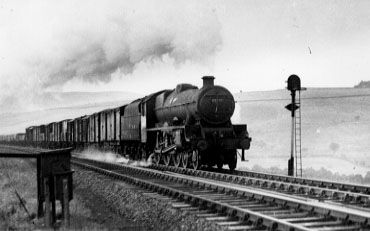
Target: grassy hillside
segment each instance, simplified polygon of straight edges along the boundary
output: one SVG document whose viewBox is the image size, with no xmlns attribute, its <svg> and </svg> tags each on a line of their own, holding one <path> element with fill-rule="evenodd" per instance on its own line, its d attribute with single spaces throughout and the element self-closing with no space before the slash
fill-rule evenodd
<svg viewBox="0 0 370 231">
<path fill-rule="evenodd" d="M 367 160 L 370 156 L 370 89 L 336 88 L 332 89 L 328 88 L 316 88 L 303 91 L 301 95 L 302 123 L 302 152 L 304 157 L 333 157 L 343 159 L 364 166 L 370 167 L 370 163 Z M 277 90 L 269 92 L 262 92 L 240 93 L 235 95 L 236 100 L 238 101 L 237 112 L 234 119 L 241 123 L 247 123 L 250 134 L 253 138 L 251 148 L 248 154 L 252 157 L 260 156 L 267 157 L 279 157 L 287 159 L 290 154 L 290 137 L 291 121 L 290 112 L 283 107 L 290 103 L 290 93 L 286 90 Z"/>
</svg>

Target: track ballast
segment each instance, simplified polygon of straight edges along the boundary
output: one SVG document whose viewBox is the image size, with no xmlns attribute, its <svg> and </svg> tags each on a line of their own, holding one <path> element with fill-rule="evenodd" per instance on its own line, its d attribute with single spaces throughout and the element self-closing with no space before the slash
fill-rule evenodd
<svg viewBox="0 0 370 231">
<path fill-rule="evenodd" d="M 230 183 L 217 181 L 171 172 L 160 171 L 153 169 L 108 163 L 90 160 L 73 158 L 73 163 L 81 167 L 96 171 L 111 177 L 125 181 L 153 191 L 179 200 L 219 214 L 227 217 L 227 221 L 223 223 L 231 229 L 238 228 L 249 230 L 258 228 L 276 230 L 364 230 L 369 229 L 370 213 L 354 209 L 346 208 L 309 199 L 305 201 L 300 199 L 293 198 L 288 195 L 282 195 L 267 191 L 253 189 Z"/>
</svg>

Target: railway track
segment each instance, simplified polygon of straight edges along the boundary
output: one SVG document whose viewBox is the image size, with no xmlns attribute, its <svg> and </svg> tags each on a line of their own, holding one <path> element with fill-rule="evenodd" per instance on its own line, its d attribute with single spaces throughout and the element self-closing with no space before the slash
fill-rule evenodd
<svg viewBox="0 0 370 231">
<path fill-rule="evenodd" d="M 235 171 L 231 174 L 229 171 L 225 170 L 222 172 L 218 171 L 216 172 L 211 169 L 207 171 L 190 169 L 176 168 L 172 166 L 158 165 L 151 165 L 150 168 L 151 168 L 163 171 L 169 171 L 182 174 L 199 177 L 221 181 L 230 182 L 237 184 L 248 186 L 294 195 L 301 197 L 311 198 L 330 202 L 343 204 L 350 207 L 358 208 L 362 208 L 366 211 L 370 211 L 370 187 L 362 185 L 338 182 L 334 182 L 305 178 L 299 178 L 281 175 L 263 173 L 248 171 Z M 13 151 L 15 150 L 23 152 L 44 151 L 33 148 L 31 151 L 29 147 L 12 147 L 3 146 L 9 150 Z"/>
<path fill-rule="evenodd" d="M 272 174 L 250 171 L 241 171 L 235 170 L 231 173 L 227 170 L 221 170 L 221 171 L 212 169 L 202 170 L 198 170 L 178 168 L 172 166 L 158 165 L 151 165 L 150 168 L 165 171 L 170 171 L 183 174 L 231 182 L 240 183 L 246 185 L 254 186 L 266 189 L 277 190 L 294 194 L 302 195 L 323 200 L 327 200 L 364 207 L 370 207 L 370 186 L 321 180 L 317 179 L 303 178 L 294 177 L 282 175 Z M 0 149 L 5 149 L 8 151 L 18 151 L 27 153 L 31 153 L 35 151 L 41 152 L 46 150 L 36 148 L 13 146 L 4 146 Z"/>
<path fill-rule="evenodd" d="M 233 174 L 224 172 L 205 171 L 189 169 L 177 168 L 172 166 L 158 165 L 151 165 L 150 168 L 151 168 L 163 171 L 169 171 L 186 175 L 200 177 L 208 179 L 229 182 L 236 184 L 269 190 L 286 194 L 294 195 L 300 197 L 310 198 L 329 202 L 342 204 L 347 206 L 370 211 L 370 188 L 362 185 L 349 184 L 336 182 L 323 181 L 310 179 L 298 178 L 285 176 L 244 171 L 234 171 Z"/>
<path fill-rule="evenodd" d="M 248 171 L 234 171 L 235 175 L 252 177 L 280 181 L 305 185 L 314 186 L 325 188 L 329 188 L 336 189 L 344 191 L 356 192 L 370 195 L 370 186 L 368 186 L 357 184 L 344 183 L 342 182 L 328 181 L 317 179 L 303 178 L 274 174 L 270 174 L 258 172 Z"/>
<path fill-rule="evenodd" d="M 293 198 L 286 195 L 278 195 L 271 192 L 242 187 L 231 183 L 223 182 L 170 172 L 138 167 L 94 161 L 92 160 L 73 158 L 72 163 L 83 168 L 87 168 L 117 179 L 123 180 L 136 185 L 199 207 L 205 210 L 202 216 L 213 216 L 215 220 L 218 220 L 218 224 L 226 226 L 229 230 L 248 230 L 253 229 L 288 230 L 370 230 L 370 213 L 354 209 L 346 208 L 317 201 L 309 198 L 305 200 Z"/>
</svg>

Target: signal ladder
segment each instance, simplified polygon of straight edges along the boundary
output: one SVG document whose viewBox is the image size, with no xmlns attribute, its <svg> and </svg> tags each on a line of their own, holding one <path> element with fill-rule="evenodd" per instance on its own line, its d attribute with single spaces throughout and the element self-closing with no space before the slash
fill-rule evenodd
<svg viewBox="0 0 370 231">
<path fill-rule="evenodd" d="M 301 98 L 300 93 L 302 92 L 300 91 L 299 90 L 296 99 L 296 104 L 298 107 L 295 114 L 294 121 L 294 134 L 295 158 L 295 176 L 298 177 L 302 177 L 302 168 L 301 141 Z"/>
</svg>

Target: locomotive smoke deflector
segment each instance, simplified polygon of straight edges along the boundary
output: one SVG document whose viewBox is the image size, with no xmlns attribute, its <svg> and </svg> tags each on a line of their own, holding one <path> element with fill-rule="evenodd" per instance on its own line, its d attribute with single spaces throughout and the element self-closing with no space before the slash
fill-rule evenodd
<svg viewBox="0 0 370 231">
<path fill-rule="evenodd" d="M 214 81 L 215 77 L 213 76 L 204 76 L 202 77 L 203 81 L 203 88 L 209 87 L 213 87 L 214 85 Z"/>
</svg>

